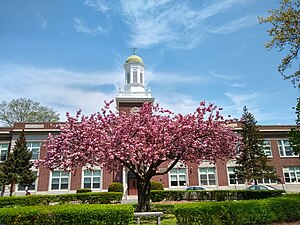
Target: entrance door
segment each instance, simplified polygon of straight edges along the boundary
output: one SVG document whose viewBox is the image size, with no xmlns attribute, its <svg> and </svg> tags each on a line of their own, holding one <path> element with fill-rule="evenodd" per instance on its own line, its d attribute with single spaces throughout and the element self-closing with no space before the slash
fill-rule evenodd
<svg viewBox="0 0 300 225">
<path fill-rule="evenodd" d="M 128 195 L 137 195 L 137 180 L 135 174 L 133 174 L 130 170 L 128 173 Z"/>
</svg>

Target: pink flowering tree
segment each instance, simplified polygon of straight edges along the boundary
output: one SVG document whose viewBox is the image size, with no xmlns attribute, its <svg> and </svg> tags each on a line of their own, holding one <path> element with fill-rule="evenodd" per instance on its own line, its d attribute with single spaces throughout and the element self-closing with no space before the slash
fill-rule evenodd
<svg viewBox="0 0 300 225">
<path fill-rule="evenodd" d="M 47 155 L 42 164 L 50 169 L 58 168 L 62 168 L 66 170 L 74 170 L 81 166 L 87 166 L 91 168 L 95 166 L 106 167 L 111 170 L 117 165 L 121 165 L 126 167 L 137 177 L 138 201 L 137 211 L 149 211 L 150 201 L 150 181 L 154 176 L 166 174 L 175 166 L 177 162 L 195 162 L 200 163 L 202 159 L 215 161 L 218 158 L 233 157 L 236 153 L 238 137 L 227 124 L 231 121 L 226 120 L 221 116 L 217 107 L 212 104 L 201 103 L 194 113 L 186 115 L 175 114 L 158 106 L 154 106 L 149 103 L 145 103 L 138 112 L 127 115 L 113 113 L 110 109 L 111 101 L 105 105 L 101 112 L 92 115 L 88 117 L 82 116 L 79 111 L 75 117 L 67 116 L 67 121 L 59 126 L 61 133 L 57 136 L 53 137 L 50 135 L 47 141 Z M 162 172 L 158 169 L 160 165 L 165 162 L 169 162 L 168 168 Z"/>
</svg>

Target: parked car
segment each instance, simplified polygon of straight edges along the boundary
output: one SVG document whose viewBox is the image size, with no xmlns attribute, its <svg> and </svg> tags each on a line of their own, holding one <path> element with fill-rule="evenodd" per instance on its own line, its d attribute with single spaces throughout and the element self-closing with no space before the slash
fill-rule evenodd
<svg viewBox="0 0 300 225">
<path fill-rule="evenodd" d="M 211 190 L 209 188 L 201 186 L 190 186 L 185 189 L 187 190 Z"/>
<path fill-rule="evenodd" d="M 252 186 L 248 186 L 248 187 L 244 189 L 247 190 L 277 190 L 277 189 L 271 186 L 267 185 L 250 185 Z"/>
</svg>

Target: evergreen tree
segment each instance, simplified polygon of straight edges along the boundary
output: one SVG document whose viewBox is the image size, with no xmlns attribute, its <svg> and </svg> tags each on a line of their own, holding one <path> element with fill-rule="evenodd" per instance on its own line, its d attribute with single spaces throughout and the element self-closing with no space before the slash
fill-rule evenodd
<svg viewBox="0 0 300 225">
<path fill-rule="evenodd" d="M 292 128 L 288 135 L 289 137 L 289 141 L 293 149 L 295 155 L 300 153 L 300 96 L 297 100 L 297 104 L 295 110 L 296 108 L 296 128 Z"/>
<path fill-rule="evenodd" d="M 264 152 L 263 141 L 259 131 L 259 127 L 255 124 L 257 123 L 253 114 L 249 113 L 246 107 L 243 108 L 244 112 L 241 119 L 242 123 L 242 140 L 241 138 L 242 143 L 240 153 L 237 158 L 237 165 L 235 169 L 237 174 L 237 178 L 245 180 L 247 184 L 250 181 L 254 181 L 257 185 L 257 180 L 265 178 L 270 179 L 277 179 L 274 167 L 269 165 L 268 164 L 267 158 Z"/>
<path fill-rule="evenodd" d="M 10 183 L 10 196 L 12 195 L 13 191 L 13 187 L 17 184 L 23 185 L 28 187 L 30 184 L 34 182 L 36 178 L 35 174 L 31 171 L 31 166 L 32 168 L 33 164 L 30 160 L 32 156 L 32 153 L 27 149 L 27 145 L 24 131 L 22 131 L 19 137 L 16 141 L 13 151 L 9 156 L 7 160 L 4 161 L 3 166 L 1 170 L 4 175 L 3 179 L 5 183 L 5 184 L 9 185 Z"/>
</svg>

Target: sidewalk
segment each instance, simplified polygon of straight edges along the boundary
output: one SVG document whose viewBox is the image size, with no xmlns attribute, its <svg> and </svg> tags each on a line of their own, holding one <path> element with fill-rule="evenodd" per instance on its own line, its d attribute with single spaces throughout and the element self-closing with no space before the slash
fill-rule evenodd
<svg viewBox="0 0 300 225">
<path fill-rule="evenodd" d="M 133 204 L 137 203 L 138 199 L 138 196 L 127 196 L 127 197 L 122 199 L 121 203 L 124 204 Z"/>
</svg>

